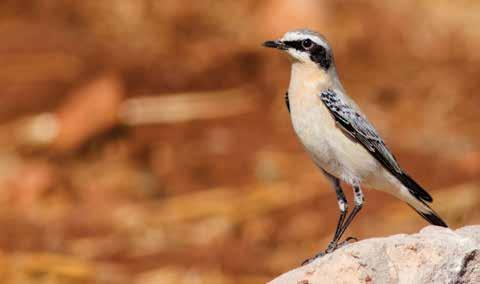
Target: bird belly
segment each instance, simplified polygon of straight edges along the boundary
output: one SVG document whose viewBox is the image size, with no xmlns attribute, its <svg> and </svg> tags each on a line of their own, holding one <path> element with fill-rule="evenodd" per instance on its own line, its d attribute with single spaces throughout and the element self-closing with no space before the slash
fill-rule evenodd
<svg viewBox="0 0 480 284">
<path fill-rule="evenodd" d="M 375 159 L 363 146 L 356 142 L 346 133 L 341 130 L 336 124 L 329 111 L 317 97 L 315 102 L 307 104 L 291 102 L 292 111 L 291 116 L 293 127 L 299 139 L 312 158 L 316 165 L 333 175 L 350 184 L 357 184 L 369 178 L 377 170 L 380 165 Z"/>
</svg>

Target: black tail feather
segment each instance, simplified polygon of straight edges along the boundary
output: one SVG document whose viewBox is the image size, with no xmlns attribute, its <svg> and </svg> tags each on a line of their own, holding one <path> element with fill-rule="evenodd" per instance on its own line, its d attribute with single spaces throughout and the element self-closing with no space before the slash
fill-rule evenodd
<svg viewBox="0 0 480 284">
<path fill-rule="evenodd" d="M 404 173 L 397 173 L 396 177 L 400 180 L 400 181 L 410 192 L 413 195 L 418 199 L 427 202 L 432 202 L 433 200 L 430 194 L 424 189 L 407 174 L 403 172 Z"/>
<path fill-rule="evenodd" d="M 431 224 L 434 225 L 444 227 L 448 227 L 448 226 L 438 215 L 438 214 L 431 209 L 426 205 L 430 210 L 430 212 L 422 212 L 418 210 L 411 206 L 416 212 Z"/>
</svg>

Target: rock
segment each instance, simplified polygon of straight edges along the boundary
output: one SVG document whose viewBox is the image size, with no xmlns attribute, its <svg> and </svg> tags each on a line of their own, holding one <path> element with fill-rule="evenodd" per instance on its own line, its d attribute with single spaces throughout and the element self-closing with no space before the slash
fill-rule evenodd
<svg viewBox="0 0 480 284">
<path fill-rule="evenodd" d="M 433 226 L 426 227 L 417 234 L 407 235 L 396 235 L 384 238 L 376 238 L 368 239 L 351 244 L 339 249 L 334 252 L 316 260 L 311 263 L 288 272 L 271 281 L 270 284 L 281 284 L 288 283 L 303 284 L 326 283 L 480 283 L 480 225 L 462 227 L 454 231 L 450 229 Z"/>
</svg>

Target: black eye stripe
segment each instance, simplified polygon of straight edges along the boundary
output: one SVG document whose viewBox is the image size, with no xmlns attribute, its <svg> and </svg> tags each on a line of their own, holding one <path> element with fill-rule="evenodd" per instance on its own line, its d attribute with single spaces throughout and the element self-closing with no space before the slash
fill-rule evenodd
<svg viewBox="0 0 480 284">
<path fill-rule="evenodd" d="M 327 70 L 329 69 L 331 64 L 332 64 L 332 57 L 330 53 L 323 47 L 317 45 L 311 50 L 310 55 L 311 60 L 315 62 L 321 66 L 323 68 Z"/>
<path fill-rule="evenodd" d="M 319 47 L 319 45 L 309 39 L 304 39 L 306 40 L 290 41 L 284 41 L 284 44 L 291 48 L 302 51 L 307 51 L 317 47 Z"/>
<path fill-rule="evenodd" d="M 285 44 L 289 47 L 299 50 L 304 50 L 302 46 L 302 41 L 284 41 L 284 45 Z"/>
<path fill-rule="evenodd" d="M 331 55 L 324 47 L 313 42 L 312 43 L 311 47 L 307 50 L 304 48 L 302 44 L 303 40 L 298 40 L 300 41 L 284 41 L 284 44 L 291 48 L 293 48 L 300 51 L 305 51 L 309 53 L 312 61 L 317 63 L 318 65 L 327 70 L 329 69 L 332 62 L 332 57 Z"/>
</svg>

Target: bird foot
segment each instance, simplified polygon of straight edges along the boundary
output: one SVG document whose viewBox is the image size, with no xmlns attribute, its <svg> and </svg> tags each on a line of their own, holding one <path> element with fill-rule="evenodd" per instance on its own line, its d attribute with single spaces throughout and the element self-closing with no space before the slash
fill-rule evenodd
<svg viewBox="0 0 480 284">
<path fill-rule="evenodd" d="M 314 257 L 306 259 L 306 260 L 302 262 L 302 266 L 310 263 L 316 259 L 324 256 L 330 253 L 331 253 L 337 249 L 343 247 L 347 245 L 352 241 L 354 242 L 358 241 L 358 239 L 354 237 L 349 237 L 340 243 L 332 241 L 333 242 L 330 242 L 326 249 L 324 251 L 317 254 Z"/>
</svg>

